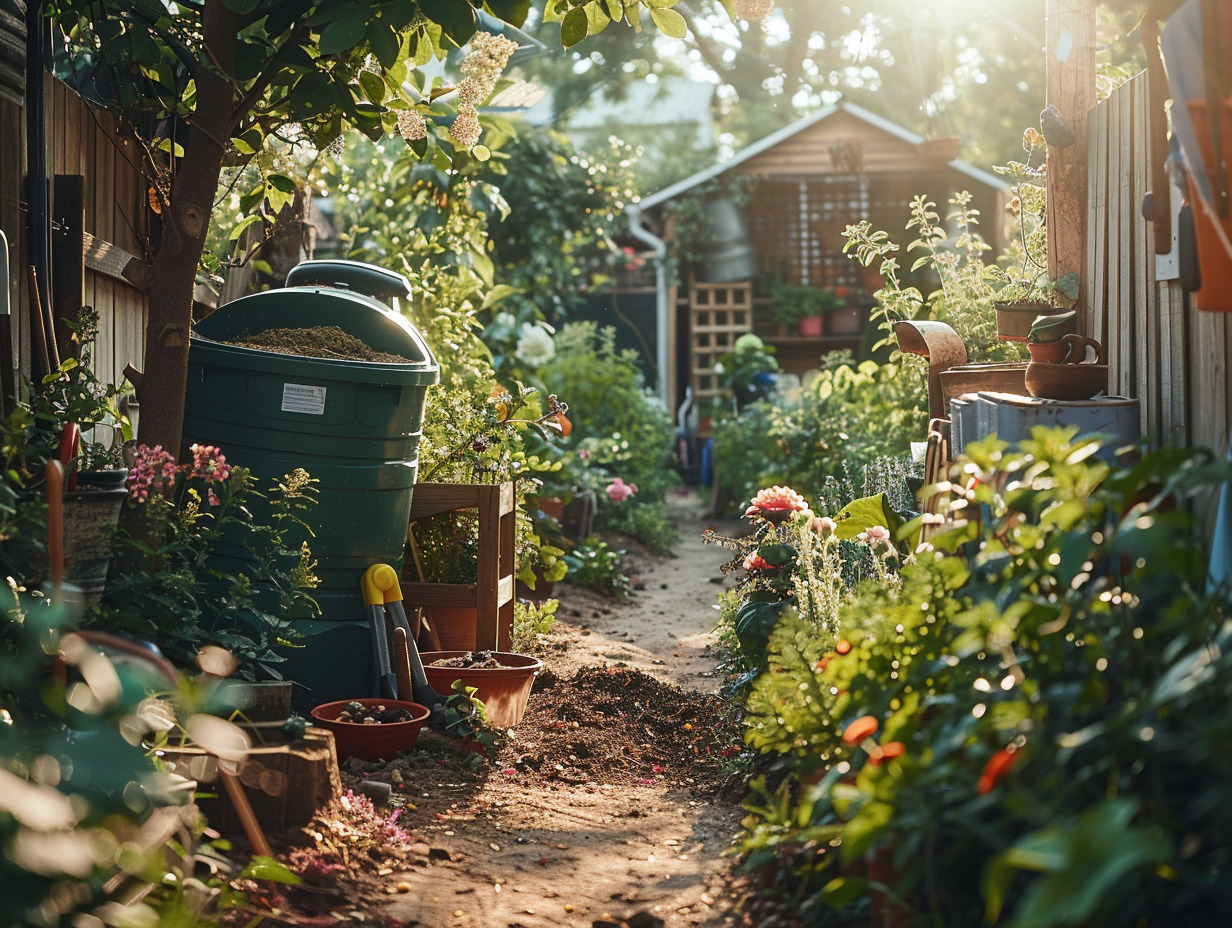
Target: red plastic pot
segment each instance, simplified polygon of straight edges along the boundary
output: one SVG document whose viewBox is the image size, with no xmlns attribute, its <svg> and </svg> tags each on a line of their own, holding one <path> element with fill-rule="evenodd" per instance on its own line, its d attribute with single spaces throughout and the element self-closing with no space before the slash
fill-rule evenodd
<svg viewBox="0 0 1232 928">
<path fill-rule="evenodd" d="M 455 681 L 461 679 L 465 685 L 477 688 L 476 696 L 484 702 L 489 721 L 494 727 L 507 728 L 516 725 L 524 716 L 535 677 L 543 668 L 542 661 L 526 655 L 504 652 L 491 652 L 502 666 L 495 668 L 463 668 L 432 666 L 434 661 L 463 656 L 465 651 L 422 652 L 422 658 L 429 683 L 436 692 L 449 693 Z"/>
<path fill-rule="evenodd" d="M 819 315 L 803 318 L 798 321 L 798 332 L 801 337 L 820 337 L 824 331 L 824 317 Z"/>
<path fill-rule="evenodd" d="M 413 702 L 378 698 L 341 699 L 320 705 L 311 710 L 311 716 L 321 726 L 333 732 L 338 757 L 353 757 L 369 761 L 391 760 L 400 752 L 408 752 L 414 747 L 419 733 L 431 713 L 427 707 Z M 377 724 L 364 724 L 337 720 L 339 716 L 350 702 L 358 702 L 366 706 L 380 705 L 404 708 L 413 713 L 409 721 Z"/>
</svg>

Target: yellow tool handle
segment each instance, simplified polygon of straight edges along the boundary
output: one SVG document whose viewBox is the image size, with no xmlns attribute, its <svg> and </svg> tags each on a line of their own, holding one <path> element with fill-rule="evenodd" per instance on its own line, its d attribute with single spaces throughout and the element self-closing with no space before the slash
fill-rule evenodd
<svg viewBox="0 0 1232 928">
<path fill-rule="evenodd" d="M 361 582 L 361 586 L 366 607 L 402 601 L 402 597 L 398 575 L 392 566 L 385 564 L 374 564 L 366 571 Z"/>
</svg>

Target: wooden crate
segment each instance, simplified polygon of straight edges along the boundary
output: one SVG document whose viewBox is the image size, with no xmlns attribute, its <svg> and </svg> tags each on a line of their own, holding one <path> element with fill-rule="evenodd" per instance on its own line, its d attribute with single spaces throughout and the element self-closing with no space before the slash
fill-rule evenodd
<svg viewBox="0 0 1232 928">
<path fill-rule="evenodd" d="M 508 651 L 511 645 L 514 598 L 514 550 L 516 501 L 513 482 L 487 485 L 416 483 L 413 494 L 410 520 L 414 521 L 443 513 L 466 509 L 477 509 L 479 527 L 477 577 L 475 584 L 430 583 L 404 579 L 401 588 L 408 609 L 422 607 L 430 612 L 434 608 L 474 607 L 477 611 L 476 649 Z"/>
</svg>

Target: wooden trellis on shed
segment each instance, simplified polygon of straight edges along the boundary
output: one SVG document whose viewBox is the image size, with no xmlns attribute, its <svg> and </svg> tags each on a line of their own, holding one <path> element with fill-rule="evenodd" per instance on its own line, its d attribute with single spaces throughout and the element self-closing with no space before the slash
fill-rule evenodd
<svg viewBox="0 0 1232 928">
<path fill-rule="evenodd" d="M 710 397 L 727 397 L 727 391 L 720 386 L 714 367 L 722 355 L 732 350 L 736 339 L 752 330 L 752 282 L 731 284 L 695 283 L 690 290 L 689 301 L 691 339 L 690 343 L 692 386 L 695 401 L 702 407 Z"/>
</svg>

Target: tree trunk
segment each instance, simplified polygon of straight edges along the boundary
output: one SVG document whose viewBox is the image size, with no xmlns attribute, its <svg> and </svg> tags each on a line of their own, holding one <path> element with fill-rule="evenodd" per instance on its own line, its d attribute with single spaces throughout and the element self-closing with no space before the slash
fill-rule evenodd
<svg viewBox="0 0 1232 928">
<path fill-rule="evenodd" d="M 234 98 L 231 82 L 218 71 L 232 73 L 239 25 L 237 16 L 221 2 L 204 4 L 202 65 L 196 69 L 196 106 L 188 124 L 188 137 L 184 145 L 184 155 L 175 166 L 169 199 L 163 207 L 161 239 L 151 265 L 144 370 L 134 383 L 141 406 L 140 441 L 148 445 L 158 445 L 179 456 L 185 404 L 189 341 L 195 280 L 208 229 L 228 139 L 232 131 Z"/>
</svg>

